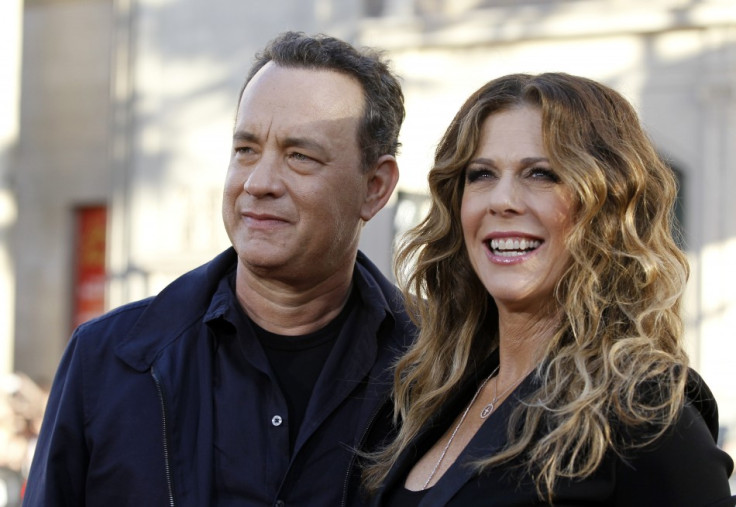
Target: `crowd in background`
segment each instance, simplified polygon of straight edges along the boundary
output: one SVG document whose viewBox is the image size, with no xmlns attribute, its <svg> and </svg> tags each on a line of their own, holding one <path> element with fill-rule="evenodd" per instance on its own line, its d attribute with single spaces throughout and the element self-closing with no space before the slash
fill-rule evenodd
<svg viewBox="0 0 736 507">
<path fill-rule="evenodd" d="M 47 390 L 33 382 L 27 375 L 16 373 L 0 377 L 0 507 L 14 507 L 20 505 L 25 480 L 31 460 L 35 443 L 40 427 L 48 395 Z"/>
</svg>

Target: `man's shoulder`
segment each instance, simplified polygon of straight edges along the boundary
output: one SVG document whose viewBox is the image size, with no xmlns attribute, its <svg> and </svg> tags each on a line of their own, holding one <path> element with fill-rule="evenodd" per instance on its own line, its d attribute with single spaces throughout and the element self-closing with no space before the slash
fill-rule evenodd
<svg viewBox="0 0 736 507">
<path fill-rule="evenodd" d="M 188 308 L 200 302 L 209 302 L 209 298 L 222 277 L 233 268 L 235 260 L 235 254 L 232 249 L 228 249 L 210 261 L 179 276 L 170 283 L 159 293 L 139 300 L 123 304 L 81 325 L 80 328 L 91 327 L 102 327 L 138 317 L 151 307 L 154 311 L 160 309 L 167 310 L 170 305 L 184 303 Z"/>
<path fill-rule="evenodd" d="M 403 349 L 414 339 L 416 330 L 406 311 L 404 298 L 398 287 L 382 273 L 378 267 L 370 261 L 365 254 L 359 251 L 356 263 L 356 268 L 361 278 L 368 296 L 371 300 L 370 304 L 376 307 L 382 307 L 387 314 L 391 317 L 393 342 Z"/>
<path fill-rule="evenodd" d="M 235 253 L 229 249 L 209 262 L 178 277 L 156 295 L 122 305 L 81 325 L 75 332 L 75 336 L 78 341 L 92 340 L 100 346 L 112 346 L 125 357 L 133 350 L 155 350 L 201 319 L 221 278 L 233 267 L 235 260 Z"/>
<path fill-rule="evenodd" d="M 77 339 L 83 340 L 93 335 L 95 341 L 102 340 L 104 335 L 110 330 L 115 330 L 117 335 L 121 331 L 132 326 L 146 310 L 155 296 L 151 296 L 144 299 L 127 303 L 110 310 L 99 316 L 91 319 L 79 325 L 74 334 Z"/>
<path fill-rule="evenodd" d="M 403 303 L 401 299 L 401 294 L 398 288 L 362 251 L 358 251 L 355 265 L 357 273 L 364 283 L 369 291 L 374 291 L 378 292 L 384 296 L 389 304 L 393 307 L 403 308 Z"/>
</svg>

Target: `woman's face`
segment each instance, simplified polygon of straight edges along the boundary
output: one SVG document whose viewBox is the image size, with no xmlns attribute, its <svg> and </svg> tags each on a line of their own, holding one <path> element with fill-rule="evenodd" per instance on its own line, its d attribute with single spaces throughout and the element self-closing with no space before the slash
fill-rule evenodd
<svg viewBox="0 0 736 507">
<path fill-rule="evenodd" d="M 483 122 L 479 145 L 465 171 L 464 191 L 461 206 L 461 218 L 465 243 L 471 263 L 478 276 L 501 310 L 520 311 L 532 310 L 548 304 L 554 288 L 568 264 L 570 256 L 565 245 L 565 239 L 572 224 L 573 199 L 571 190 L 559 180 L 555 168 L 551 167 L 543 146 L 541 110 L 527 105 L 492 114 Z"/>
</svg>

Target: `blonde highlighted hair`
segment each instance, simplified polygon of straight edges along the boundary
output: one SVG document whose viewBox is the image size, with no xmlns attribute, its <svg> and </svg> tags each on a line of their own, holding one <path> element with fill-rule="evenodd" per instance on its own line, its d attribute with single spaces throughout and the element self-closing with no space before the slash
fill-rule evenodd
<svg viewBox="0 0 736 507">
<path fill-rule="evenodd" d="M 617 92 L 595 81 L 561 73 L 536 75 L 515 74 L 492 80 L 471 95 L 456 115 L 439 144 L 429 176 L 431 207 L 425 219 L 407 235 L 396 259 L 396 271 L 411 314 L 421 330 L 415 345 L 396 365 L 394 392 L 395 417 L 401 424 L 397 439 L 376 453 L 363 475 L 368 491 L 377 489 L 395 460 L 425 424 L 497 347 L 497 307 L 473 270 L 464 245 L 460 214 L 466 167 L 478 145 L 483 122 L 489 115 L 525 104 L 540 108 L 544 145 L 551 166 L 576 197 L 574 224 L 566 243 L 572 259 L 554 294 L 563 315 L 535 373 L 540 386 L 518 405 L 510 421 L 508 447 L 478 463 L 481 468 L 513 461 L 526 464 L 540 495 L 552 500 L 555 481 L 561 478 L 583 478 L 594 472 L 607 452 L 625 453 L 631 447 L 647 445 L 676 420 L 683 403 L 688 360 L 682 346 L 681 300 L 688 273 L 687 260 L 672 238 L 677 185 L 672 170 L 663 162 L 643 130 L 632 106 Z M 622 437 L 621 429 L 628 435 L 640 435 L 634 439 Z"/>
</svg>

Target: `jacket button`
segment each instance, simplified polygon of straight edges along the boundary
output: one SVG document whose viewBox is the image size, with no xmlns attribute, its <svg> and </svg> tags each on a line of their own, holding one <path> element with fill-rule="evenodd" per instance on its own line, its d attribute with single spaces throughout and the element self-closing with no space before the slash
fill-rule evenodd
<svg viewBox="0 0 736 507">
<path fill-rule="evenodd" d="M 281 416 L 277 415 L 276 415 L 272 417 L 271 422 L 273 426 L 277 427 L 281 425 L 283 421 Z M 276 505 L 279 507 L 283 506 L 283 501 L 280 505 L 277 501 Z"/>
<path fill-rule="evenodd" d="M 285 506 L 285 502 L 282 500 L 277 500 L 274 505 L 274 507 L 283 507 Z"/>
</svg>

